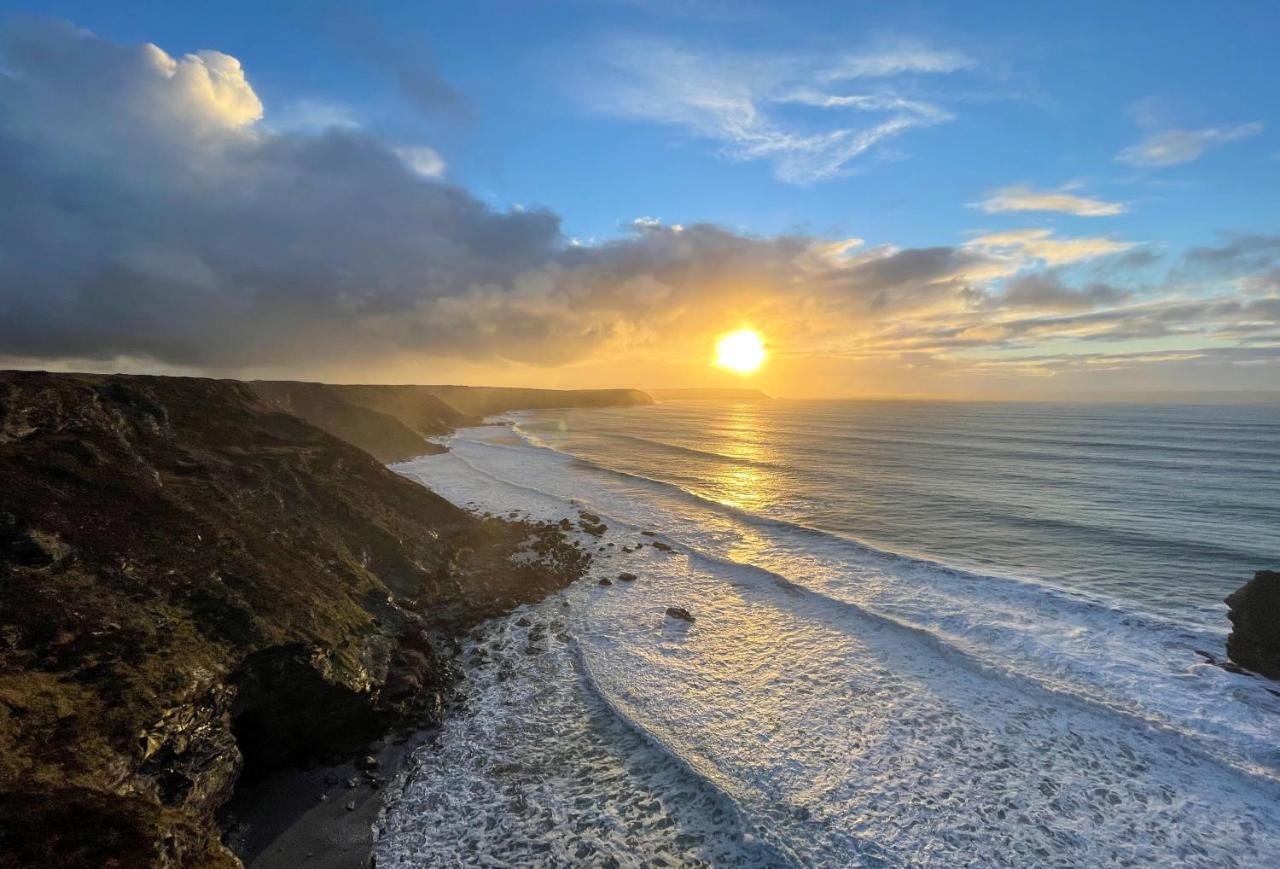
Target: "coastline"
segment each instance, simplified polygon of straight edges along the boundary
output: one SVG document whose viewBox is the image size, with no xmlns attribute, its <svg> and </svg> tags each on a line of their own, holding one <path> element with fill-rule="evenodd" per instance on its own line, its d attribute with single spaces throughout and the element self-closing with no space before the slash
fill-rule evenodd
<svg viewBox="0 0 1280 869">
<path fill-rule="evenodd" d="M 441 720 L 453 680 L 450 649 L 471 625 L 556 590 L 584 573 L 590 559 L 555 526 L 473 515 L 389 470 L 374 455 L 418 430 L 426 390 L 362 387 L 362 399 L 391 400 L 396 415 L 371 416 L 325 399 L 326 425 L 336 429 L 356 419 L 357 445 L 302 420 L 246 383 L 190 378 L 2 372 L 0 376 L 0 487 L 13 494 L 0 513 L 1 616 L 0 695 L 8 724 L 0 734 L 0 865 L 122 864 L 154 867 L 242 865 L 227 844 L 240 846 L 254 865 L 292 865 L 335 848 L 333 865 L 364 865 L 380 794 L 367 775 L 345 794 L 351 759 L 398 727 L 424 738 Z M 377 787 L 392 774 L 411 744 L 391 739 L 377 752 Z M 555 406 L 566 398 L 555 391 L 524 390 L 514 397 Z M 574 395 L 583 401 L 649 400 L 638 392 Z M 480 401 L 502 403 L 509 391 L 481 390 Z M 221 822 L 234 825 L 224 845 Z"/>
</svg>

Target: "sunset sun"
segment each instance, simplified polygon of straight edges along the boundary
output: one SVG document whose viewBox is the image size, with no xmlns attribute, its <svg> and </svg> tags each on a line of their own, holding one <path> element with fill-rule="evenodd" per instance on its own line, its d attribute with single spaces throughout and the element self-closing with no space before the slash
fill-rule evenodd
<svg viewBox="0 0 1280 869">
<path fill-rule="evenodd" d="M 720 367 L 739 374 L 750 374 L 759 370 L 767 359 L 767 352 L 763 338 L 755 329 L 744 328 L 723 335 L 717 340 L 715 364 Z"/>
</svg>

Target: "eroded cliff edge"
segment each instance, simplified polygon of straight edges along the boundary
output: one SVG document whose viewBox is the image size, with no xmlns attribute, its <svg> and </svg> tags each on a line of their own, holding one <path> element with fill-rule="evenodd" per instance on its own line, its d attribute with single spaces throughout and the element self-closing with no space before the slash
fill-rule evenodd
<svg viewBox="0 0 1280 869">
<path fill-rule="evenodd" d="M 367 452 L 293 415 L 245 383 L 199 379 L 0 372 L 0 861 L 16 865 L 222 866 L 238 862 L 220 843 L 214 815 L 242 775 L 354 748 L 396 720 L 429 722 L 439 715 L 448 673 L 439 651 L 453 631 L 566 584 L 585 570 L 586 558 L 556 528 L 474 517 L 388 470 Z M 450 408 L 461 419 L 484 410 Z"/>
</svg>

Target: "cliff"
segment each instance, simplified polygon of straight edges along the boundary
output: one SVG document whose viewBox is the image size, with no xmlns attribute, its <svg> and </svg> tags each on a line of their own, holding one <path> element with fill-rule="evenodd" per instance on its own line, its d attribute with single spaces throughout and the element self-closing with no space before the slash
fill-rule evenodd
<svg viewBox="0 0 1280 869">
<path fill-rule="evenodd" d="M 425 441 L 427 437 L 443 434 L 462 424 L 478 422 L 481 417 L 517 409 L 619 406 L 653 403 L 647 394 L 629 389 L 591 390 L 548 390 L 544 389 L 448 386 L 339 385 L 284 381 L 256 381 L 248 384 L 257 394 L 322 429 L 365 450 L 383 462 L 393 462 L 442 451 L 438 445 Z"/>
<path fill-rule="evenodd" d="M 238 862 L 221 844 L 213 815 L 242 777 L 350 751 L 399 720 L 428 724 L 439 716 L 448 674 L 440 644 L 472 622 L 548 592 L 582 574 L 587 559 L 552 527 L 477 519 L 386 469 L 368 453 L 285 411 L 260 386 L 201 379 L 2 372 L 0 387 L 0 865 L 231 866 Z M 306 411 L 356 438 L 385 437 L 402 421 L 334 409 L 320 390 L 306 396 Z"/>
<path fill-rule="evenodd" d="M 1228 657 L 1240 666 L 1272 679 L 1280 680 L 1280 571 L 1256 571 L 1254 578 L 1225 599 L 1229 609 L 1228 616 L 1233 628 L 1227 640 Z"/>
</svg>

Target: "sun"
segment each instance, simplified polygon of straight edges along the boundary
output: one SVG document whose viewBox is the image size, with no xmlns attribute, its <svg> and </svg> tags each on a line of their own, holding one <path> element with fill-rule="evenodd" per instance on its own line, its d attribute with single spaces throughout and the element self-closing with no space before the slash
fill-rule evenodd
<svg viewBox="0 0 1280 869">
<path fill-rule="evenodd" d="M 717 340 L 715 362 L 717 366 L 742 375 L 754 373 L 762 367 L 768 356 L 763 337 L 755 329 L 743 328 L 723 335 Z"/>
</svg>

